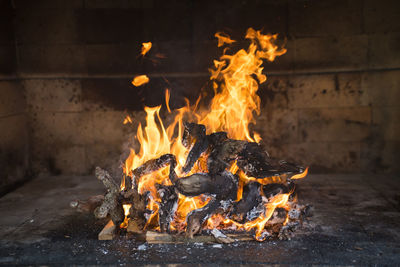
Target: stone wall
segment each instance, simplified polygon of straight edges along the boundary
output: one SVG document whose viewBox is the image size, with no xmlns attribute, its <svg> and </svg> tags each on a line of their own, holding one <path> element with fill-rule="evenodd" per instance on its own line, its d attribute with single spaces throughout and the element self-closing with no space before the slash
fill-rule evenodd
<svg viewBox="0 0 400 267">
<path fill-rule="evenodd" d="M 0 69 L 3 80 L 10 79 L 25 93 L 30 142 L 29 153 L 35 173 L 62 173 L 83 174 L 90 173 L 96 165 L 109 166 L 118 165 L 126 151 L 125 142 L 131 137 L 137 123 L 143 119 L 142 107 L 162 104 L 165 87 L 171 89 L 172 107 L 183 106 L 185 96 L 194 102 L 202 88 L 208 88 L 208 68 L 221 52 L 213 36 L 216 31 L 223 31 L 240 41 L 248 27 L 279 33 L 288 50 L 287 54 L 266 65 L 264 70 L 270 76 L 259 92 L 262 102 L 262 114 L 254 128 L 260 132 L 271 155 L 310 165 L 313 172 L 399 172 L 400 131 L 399 126 L 400 106 L 400 23 L 397 16 L 400 6 L 396 0 L 282 1 L 240 1 L 74 0 L 70 1 L 54 0 L 13 0 L 0 3 L 11 3 L 12 11 L 1 17 L 11 25 L 0 29 L 11 36 L 8 43 L 0 38 L 0 52 L 9 63 L 0 63 Z M 150 83 L 140 88 L 133 87 L 129 82 L 134 75 L 146 73 L 150 78 Z M 141 42 L 152 41 L 154 46 L 148 56 L 143 59 L 138 56 Z M 128 112 L 135 117 L 135 125 L 123 125 L 122 121 Z M 4 119 L 4 124 L 17 125 Z"/>
</svg>

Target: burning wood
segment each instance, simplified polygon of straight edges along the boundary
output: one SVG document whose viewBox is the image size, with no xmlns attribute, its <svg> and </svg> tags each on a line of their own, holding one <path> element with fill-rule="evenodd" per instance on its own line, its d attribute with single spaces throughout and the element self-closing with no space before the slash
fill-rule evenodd
<svg viewBox="0 0 400 267">
<path fill-rule="evenodd" d="M 166 129 L 159 115 L 161 106 L 153 108 L 145 107 L 147 115 L 145 128 L 139 125 L 136 137 L 141 146 L 138 154 L 133 150 L 123 166 L 124 174 L 120 188 L 109 174 L 100 168 L 96 168 L 96 175 L 107 188 L 107 192 L 99 207 L 95 209 L 95 217 L 102 218 L 109 215 L 116 229 L 125 228 L 131 232 L 151 237 L 147 240 L 181 240 L 194 237 L 201 232 L 210 230 L 216 241 L 232 243 L 232 239 L 220 231 L 253 232 L 256 239 L 260 241 L 273 236 L 281 238 L 285 236 L 295 227 L 305 214 L 306 207 L 296 204 L 294 180 L 306 177 L 307 169 L 287 162 L 272 159 L 260 144 L 261 137 L 256 133 L 251 134 L 248 125 L 255 122 L 253 115 L 260 112 L 260 100 L 257 94 L 258 85 L 266 81 L 262 66 L 263 60 L 273 61 L 276 57 L 284 54 L 286 50 L 275 45 L 276 35 L 264 35 L 250 28 L 245 37 L 251 41 L 248 50 L 242 49 L 232 55 L 225 54 L 218 60 L 214 60 L 214 69 L 210 69 L 215 95 L 208 110 L 201 112 L 197 111 L 197 103 L 194 108 L 189 105 L 176 111 L 170 111 L 168 101 L 170 95 L 167 91 L 167 108 L 170 114 L 177 113 L 173 122 Z M 225 35 L 217 34 L 220 46 L 236 42 Z M 195 118 L 189 123 L 182 122 L 184 117 Z M 135 87 L 148 81 L 148 79 L 136 82 Z M 159 235 L 152 231 L 165 232 Z M 185 232 L 184 239 L 180 232 Z"/>
</svg>

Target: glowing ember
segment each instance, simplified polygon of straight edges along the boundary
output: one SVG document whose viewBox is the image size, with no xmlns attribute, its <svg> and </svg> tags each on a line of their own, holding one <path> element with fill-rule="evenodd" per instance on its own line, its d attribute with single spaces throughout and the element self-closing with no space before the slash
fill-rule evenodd
<svg viewBox="0 0 400 267">
<path fill-rule="evenodd" d="M 144 42 L 146 43 L 142 43 L 141 55 L 144 56 L 152 47 L 152 43 L 150 42 Z"/>
<path fill-rule="evenodd" d="M 145 75 L 139 75 L 141 76 L 137 76 L 132 80 L 132 84 L 137 87 L 138 87 L 149 82 L 149 78 Z"/>
</svg>

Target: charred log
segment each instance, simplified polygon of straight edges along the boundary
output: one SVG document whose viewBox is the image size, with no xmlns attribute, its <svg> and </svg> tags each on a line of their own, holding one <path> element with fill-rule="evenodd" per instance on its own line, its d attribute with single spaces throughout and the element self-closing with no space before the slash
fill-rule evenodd
<svg viewBox="0 0 400 267">
<path fill-rule="evenodd" d="M 213 176 L 203 173 L 197 173 L 187 177 L 181 178 L 175 181 L 175 185 L 176 189 L 182 194 L 186 196 L 196 196 L 202 194 L 211 194 L 216 195 L 217 199 L 225 200 L 235 198 L 237 189 L 237 177 L 230 173 L 225 171 L 225 172 Z"/>
<path fill-rule="evenodd" d="M 245 147 L 248 142 L 247 141 L 227 139 L 223 142 L 215 147 L 211 152 L 207 162 L 209 173 L 212 175 L 220 173 L 230 166 L 230 163 L 234 160 L 236 160 L 239 154 Z"/>
<path fill-rule="evenodd" d="M 108 172 L 98 167 L 96 167 L 95 173 L 97 178 L 102 181 L 108 192 L 107 192 L 101 205 L 95 209 L 94 213 L 97 218 L 104 218 L 109 214 L 114 224 L 118 225 L 122 223 L 124 219 L 124 212 L 119 197 L 119 187 L 115 181 Z"/>
<path fill-rule="evenodd" d="M 257 182 L 253 182 L 248 184 L 243 187 L 243 193 L 242 198 L 239 202 L 235 203 L 231 217 L 234 220 L 242 223 L 242 222 L 246 221 L 248 212 L 250 212 L 253 208 L 258 206 L 261 202 L 262 200 L 260 194 L 260 186 Z"/>
<path fill-rule="evenodd" d="M 137 184 L 139 179 L 144 175 L 146 175 L 156 171 L 165 167 L 172 164 L 174 165 L 176 164 L 176 160 L 174 155 L 170 154 L 166 154 L 159 157 L 160 158 L 150 160 L 146 162 L 137 168 L 132 171 L 132 179 L 134 180 L 135 184 Z"/>
<path fill-rule="evenodd" d="M 191 123 L 184 123 L 184 131 L 182 137 L 182 143 L 185 147 L 189 149 L 196 141 L 197 140 L 201 140 L 205 138 L 206 134 L 206 130 L 205 126 L 201 124 Z"/>
<path fill-rule="evenodd" d="M 202 153 L 204 153 L 207 149 L 209 145 L 208 140 L 206 137 L 202 137 L 204 138 L 195 141 L 195 143 L 189 153 L 186 160 L 185 164 L 182 171 L 186 173 L 190 171 L 197 160 L 198 160 Z"/>
<path fill-rule="evenodd" d="M 215 147 L 218 145 L 219 145 L 228 139 L 227 134 L 226 132 L 215 132 L 217 133 L 213 133 L 207 136 L 207 138 L 209 142 L 210 146 L 214 148 Z"/>
<path fill-rule="evenodd" d="M 269 157 L 268 153 L 264 151 L 260 145 L 256 143 L 248 142 L 238 156 L 237 164 L 240 169 L 243 170 L 246 175 L 257 178 L 262 178 L 274 176 L 278 176 L 284 174 L 296 174 L 304 172 L 304 168 L 291 163 L 285 162 L 287 161 L 273 159 Z"/>
<path fill-rule="evenodd" d="M 128 216 L 130 219 L 128 227 L 129 227 L 131 232 L 135 232 L 140 233 L 144 228 L 147 222 L 146 215 L 148 212 L 146 208 L 148 203 L 149 193 L 148 191 L 143 194 L 139 194 L 136 190 L 133 189 L 129 191 L 130 195 L 129 202 L 131 203 L 131 207 L 129 211 L 129 216 Z"/>
<path fill-rule="evenodd" d="M 209 203 L 202 208 L 194 210 L 188 215 L 187 219 L 187 223 L 186 236 L 193 238 L 194 235 L 200 232 L 204 223 L 205 223 L 208 218 L 212 216 L 215 212 L 219 208 L 220 204 L 216 199 L 212 199 Z"/>
<path fill-rule="evenodd" d="M 284 193 L 289 193 L 289 191 L 290 191 L 288 186 L 284 184 L 273 183 L 273 184 L 264 185 L 262 189 L 264 194 L 267 198 L 270 198 L 276 195 Z"/>
<path fill-rule="evenodd" d="M 161 199 L 161 201 L 159 204 L 159 224 L 161 232 L 167 232 L 169 229 L 170 224 L 173 220 L 174 214 L 177 208 L 178 202 L 178 196 L 175 190 L 175 186 L 166 186 L 158 184 L 156 184 L 156 188 L 159 195 Z"/>
</svg>

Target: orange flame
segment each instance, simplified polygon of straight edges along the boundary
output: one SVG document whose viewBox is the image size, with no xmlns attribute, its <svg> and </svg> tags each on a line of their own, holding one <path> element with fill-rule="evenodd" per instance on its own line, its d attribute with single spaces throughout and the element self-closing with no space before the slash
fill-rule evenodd
<svg viewBox="0 0 400 267">
<path fill-rule="evenodd" d="M 137 87 L 138 87 L 149 82 L 149 78 L 145 75 L 139 75 L 141 76 L 137 76 L 132 80 L 132 84 Z"/>
<path fill-rule="evenodd" d="M 230 44 L 237 41 L 230 39 L 230 37 L 223 33 L 219 32 L 218 31 L 215 35 L 215 36 L 218 40 L 218 47 L 220 47 L 224 45 L 226 42 L 226 44 Z"/>
<path fill-rule="evenodd" d="M 128 115 L 127 115 L 123 122 L 123 124 L 126 124 L 131 123 L 132 125 L 132 120 L 130 116 Z"/>
<path fill-rule="evenodd" d="M 152 47 L 152 43 L 150 42 L 144 42 L 146 43 L 142 43 L 141 54 L 143 57 Z"/>
<path fill-rule="evenodd" d="M 125 175 L 131 175 L 131 171 L 138 167 L 148 160 L 157 158 L 166 153 L 171 153 L 175 155 L 177 160 L 177 165 L 175 169 L 178 175 L 183 175 L 180 171 L 185 162 L 188 151 L 182 144 L 183 126 L 182 119 L 186 116 L 197 122 L 205 125 L 209 134 L 218 131 L 224 131 L 228 133 L 229 138 L 254 142 L 258 142 L 262 139 L 259 134 L 250 132 L 248 124 L 255 123 L 254 113 L 260 114 L 260 99 L 256 93 L 261 83 L 265 82 L 267 78 L 263 73 L 263 60 L 273 61 L 276 57 L 284 54 L 287 50 L 274 45 L 278 35 L 264 35 L 250 27 L 245 35 L 251 42 L 247 50 L 241 49 L 237 53 L 230 55 L 224 53 L 218 60 L 214 60 L 214 67 L 210 70 L 212 83 L 215 94 L 212 100 L 209 111 L 197 111 L 200 96 L 194 106 L 190 106 L 188 100 L 186 106 L 174 111 L 169 108 L 170 92 L 166 90 L 166 104 L 168 112 L 174 114 L 174 120 L 165 128 L 159 114 L 161 106 L 151 108 L 145 106 L 146 118 L 146 123 L 144 128 L 139 124 L 136 137 L 140 145 L 139 153 L 132 149 L 130 155 L 125 161 L 124 170 Z M 219 217 L 217 222 L 215 215 L 206 222 L 214 227 L 220 223 L 226 225 L 230 224 L 245 230 L 256 229 L 256 237 L 261 240 L 265 225 L 272 215 L 276 207 L 281 207 L 285 206 L 291 193 L 278 195 L 265 204 L 265 212 L 258 218 L 244 224 L 240 224 L 231 220 Z M 148 223 L 156 216 L 159 208 L 156 202 L 160 200 L 155 187 L 156 183 L 167 185 L 172 184 L 168 178 L 169 166 L 140 178 L 138 182 L 138 192 L 150 191 L 151 197 L 147 208 L 154 211 Z M 178 207 L 170 229 L 180 229 L 186 225 L 186 217 L 190 211 L 200 208 L 207 204 L 210 199 L 202 195 L 190 198 L 179 194 Z M 233 163 L 228 169 L 233 173 L 238 173 L 240 178 L 237 196 L 237 201 L 241 199 L 244 185 L 255 178 L 248 177 Z M 200 171 L 207 171 L 206 158 L 200 158 L 188 175 Z M 217 32 L 218 46 L 235 42 L 226 35 Z M 134 78 L 132 85 L 139 86 L 149 81 L 148 76 L 142 75 Z M 269 177 L 261 181 L 266 183 L 286 177 Z M 146 42 L 142 48 L 143 56 L 148 50 L 143 53 Z"/>
<path fill-rule="evenodd" d="M 166 89 L 165 93 L 165 97 L 166 105 L 168 112 L 171 113 L 171 110 L 169 104 L 170 97 L 170 93 L 168 89 Z"/>
</svg>

